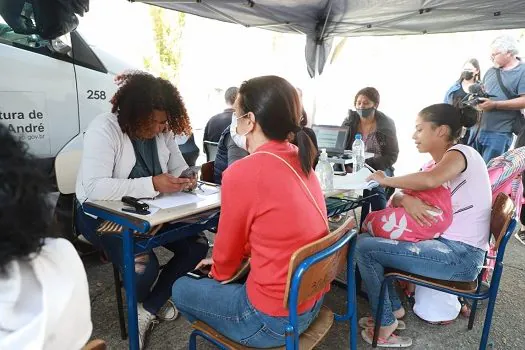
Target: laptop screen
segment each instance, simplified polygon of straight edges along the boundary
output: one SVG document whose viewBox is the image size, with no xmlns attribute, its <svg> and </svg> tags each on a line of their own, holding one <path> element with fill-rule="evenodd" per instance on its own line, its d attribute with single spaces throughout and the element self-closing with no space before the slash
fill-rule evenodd
<svg viewBox="0 0 525 350">
<path fill-rule="evenodd" d="M 318 147 L 320 150 L 324 148 L 330 153 L 334 153 L 343 154 L 346 144 L 348 136 L 349 129 L 346 127 L 327 125 L 313 125 L 312 128 L 316 135 L 317 139 Z"/>
</svg>

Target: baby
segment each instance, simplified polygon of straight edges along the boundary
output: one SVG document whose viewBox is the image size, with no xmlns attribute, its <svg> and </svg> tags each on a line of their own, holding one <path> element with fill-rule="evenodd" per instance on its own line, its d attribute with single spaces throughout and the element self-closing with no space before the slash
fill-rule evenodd
<svg viewBox="0 0 525 350">
<path fill-rule="evenodd" d="M 451 225 L 453 215 L 450 189 L 444 185 L 433 189 L 422 191 L 404 190 L 403 193 L 417 198 L 435 208 L 435 210 L 428 210 L 428 213 L 438 220 L 432 221 L 430 226 L 421 226 L 409 215 L 403 207 L 394 208 L 390 202 L 385 209 L 369 213 L 363 223 L 362 228 L 363 232 L 367 232 L 373 236 L 403 241 L 416 242 L 423 240 L 428 240 L 437 238 Z M 427 171 L 431 169 L 431 165 L 423 167 L 423 171 Z"/>
</svg>

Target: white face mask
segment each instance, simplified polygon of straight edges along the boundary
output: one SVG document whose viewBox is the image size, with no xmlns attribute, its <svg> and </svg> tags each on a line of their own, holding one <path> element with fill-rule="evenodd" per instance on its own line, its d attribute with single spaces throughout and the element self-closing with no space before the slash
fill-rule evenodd
<svg viewBox="0 0 525 350">
<path fill-rule="evenodd" d="M 232 139 L 237 146 L 245 150 L 247 150 L 247 145 L 246 136 L 248 132 L 242 135 L 237 133 L 237 129 L 238 119 L 240 119 L 247 115 L 246 114 L 238 118 L 234 112 L 232 115 L 232 121 L 230 127 L 230 134 L 232 138 Z"/>
</svg>

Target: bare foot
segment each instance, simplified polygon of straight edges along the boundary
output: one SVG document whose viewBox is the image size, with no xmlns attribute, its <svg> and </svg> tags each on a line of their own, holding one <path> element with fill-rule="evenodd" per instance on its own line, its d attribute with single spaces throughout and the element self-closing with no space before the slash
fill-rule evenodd
<svg viewBox="0 0 525 350">
<path fill-rule="evenodd" d="M 379 338 L 386 339 L 388 339 L 397 328 L 398 324 L 397 318 L 394 323 L 388 326 L 381 326 L 379 332 Z"/>
<path fill-rule="evenodd" d="M 393 313 L 396 319 L 400 319 L 404 317 L 405 315 L 405 310 L 402 306 L 400 309 L 393 311 Z"/>
</svg>

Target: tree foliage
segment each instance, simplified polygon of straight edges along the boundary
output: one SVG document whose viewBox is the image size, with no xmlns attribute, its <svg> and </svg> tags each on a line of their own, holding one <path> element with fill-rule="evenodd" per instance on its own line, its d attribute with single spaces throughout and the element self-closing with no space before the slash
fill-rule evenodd
<svg viewBox="0 0 525 350">
<path fill-rule="evenodd" d="M 182 36 L 185 23 L 185 14 L 178 12 L 164 9 L 155 6 L 151 6 L 150 11 L 150 16 L 152 21 L 155 46 L 155 55 L 143 58 L 144 68 L 153 74 L 157 75 L 169 80 L 176 82 L 178 79 L 178 72 L 180 67 L 181 57 Z"/>
</svg>

